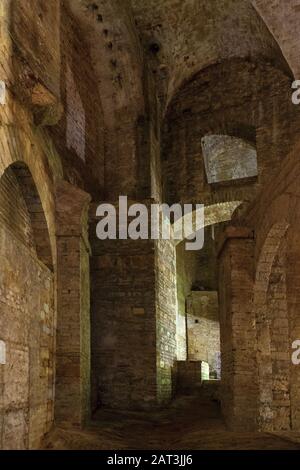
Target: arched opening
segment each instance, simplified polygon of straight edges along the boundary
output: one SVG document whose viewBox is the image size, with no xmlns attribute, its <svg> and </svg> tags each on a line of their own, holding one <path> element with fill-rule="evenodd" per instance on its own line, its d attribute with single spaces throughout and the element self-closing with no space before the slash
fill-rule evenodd
<svg viewBox="0 0 300 470">
<path fill-rule="evenodd" d="M 0 179 L 0 290 L 1 294 L 0 309 L 0 329 L 1 351 L 0 379 L 2 391 L 0 406 L 2 418 L 1 447 L 7 449 L 39 448 L 42 436 L 49 430 L 53 420 L 54 332 L 55 319 L 54 308 L 54 293 L 51 249 L 46 219 L 37 189 L 28 167 L 22 163 L 15 163 L 8 167 Z"/>
<path fill-rule="evenodd" d="M 215 241 L 215 236 L 221 225 L 231 220 L 233 214 L 241 204 L 241 201 L 230 201 L 203 207 L 203 217 L 204 243 L 202 249 L 198 251 L 186 251 L 185 246 L 185 241 L 176 242 L 176 274 L 177 296 L 177 315 L 176 330 L 178 370 L 177 385 L 178 391 L 194 390 L 200 384 L 204 385 L 209 381 L 214 387 L 213 397 L 218 397 L 218 388 L 221 377 L 221 355 L 220 332 L 219 300 L 217 266 L 217 247 Z M 179 221 L 175 222 L 173 226 L 175 234 L 179 233 L 179 226 L 181 222 L 185 226 L 185 218 Z M 185 231 L 185 236 L 194 235 Z"/>
<path fill-rule="evenodd" d="M 177 346 L 178 374 L 177 389 L 178 393 L 196 390 L 198 386 L 209 380 L 220 379 L 221 368 L 220 357 L 220 331 L 218 297 L 216 263 L 216 254 L 212 226 L 207 226 L 204 230 L 204 248 L 199 251 L 186 251 L 185 242 L 181 242 L 176 248 L 177 309 Z"/>
<path fill-rule="evenodd" d="M 254 311 L 256 320 L 257 338 L 258 401 L 258 422 L 260 430 L 288 430 L 291 426 L 289 380 L 290 361 L 289 354 L 289 327 L 286 290 L 286 242 L 285 237 L 288 227 L 286 223 L 274 225 L 268 235 L 259 258 L 256 274 L 254 293 Z"/>
</svg>

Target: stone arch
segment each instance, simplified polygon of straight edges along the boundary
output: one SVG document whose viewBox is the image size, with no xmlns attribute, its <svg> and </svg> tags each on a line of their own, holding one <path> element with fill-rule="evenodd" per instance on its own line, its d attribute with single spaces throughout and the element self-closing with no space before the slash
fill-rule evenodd
<svg viewBox="0 0 300 470">
<path fill-rule="evenodd" d="M 35 194 L 39 194 L 40 207 L 43 211 L 48 231 L 51 250 L 51 254 L 54 267 L 56 262 L 55 212 L 54 189 L 54 182 L 61 179 L 62 175 L 59 158 L 49 146 L 49 139 L 42 133 L 39 130 L 33 135 L 31 128 L 22 129 L 21 127 L 13 125 L 6 124 L 0 126 L 0 178 L 10 165 L 16 164 L 25 165 L 31 176 L 31 183 L 36 189 Z"/>
<path fill-rule="evenodd" d="M 273 225 L 268 234 L 260 254 L 256 270 L 255 280 L 253 305 L 255 318 L 257 338 L 257 369 L 258 391 L 258 414 L 257 416 L 259 428 L 263 430 L 286 429 L 290 424 L 288 424 L 289 418 L 285 419 L 285 423 L 280 422 L 280 417 L 286 410 L 281 409 L 280 405 L 277 406 L 275 412 L 274 403 L 278 394 L 278 374 L 273 375 L 274 370 L 278 367 L 278 359 L 281 353 L 286 357 L 284 351 L 279 352 L 275 336 L 277 326 L 280 322 L 279 317 L 283 321 L 286 327 L 282 335 L 283 342 L 285 345 L 288 340 L 288 333 L 287 329 L 288 321 L 288 317 L 285 288 L 285 268 L 283 252 L 280 248 L 284 246 L 284 240 L 288 227 L 287 221 Z M 278 297 L 280 292 L 281 298 Z"/>
<path fill-rule="evenodd" d="M 197 229 L 204 231 L 204 245 L 202 250 L 192 251 L 186 251 L 184 244 L 187 237 L 192 237 L 197 233 L 193 226 L 189 231 L 185 225 L 187 215 L 183 217 L 172 225 L 174 239 L 173 243 L 176 250 L 176 318 L 177 354 L 177 360 L 188 360 L 190 356 L 194 359 L 200 357 L 206 349 L 208 354 L 211 371 L 215 371 L 219 379 L 221 370 L 220 357 L 220 333 L 217 275 L 216 267 L 217 263 L 216 255 L 213 245 L 213 231 L 210 240 L 210 228 L 231 220 L 235 212 L 241 205 L 243 201 L 233 200 L 225 202 L 221 202 L 205 206 L 202 213 L 200 208 L 193 211 L 193 221 L 201 224 L 201 218 L 204 214 L 203 226 Z M 203 279 L 202 263 L 208 263 L 209 267 L 205 264 L 209 275 L 207 279 Z M 192 312 L 207 312 L 198 318 Z M 178 238 L 182 227 L 184 228 L 184 238 Z M 196 345 L 202 343 L 201 350 L 197 351 Z M 209 340 L 205 342 L 206 330 Z M 197 212 L 201 216 L 198 222 L 197 218 Z M 204 318 L 207 313 L 208 318 Z"/>
<path fill-rule="evenodd" d="M 0 336 L 4 352 L 1 359 L 1 373 L 3 391 L 0 403 L 1 425 L 0 447 L 7 449 L 13 448 L 17 449 L 36 448 L 40 446 L 43 436 L 49 431 L 53 421 L 54 389 L 53 385 L 54 371 L 55 309 L 53 262 L 48 228 L 39 193 L 29 169 L 25 163 L 18 161 L 8 166 L 0 177 L 0 290 L 1 294 L 0 313 Z"/>
<path fill-rule="evenodd" d="M 242 204 L 242 201 L 229 201 L 227 202 L 222 202 L 210 205 L 204 207 L 204 222 L 203 227 L 199 227 L 198 230 L 204 229 L 206 227 L 215 225 L 220 223 L 229 221 L 232 217 L 237 208 Z M 194 224 L 197 222 L 197 214 L 200 218 L 202 213 L 201 209 L 197 209 L 192 212 L 193 216 L 193 227 L 189 230 L 185 231 L 184 238 L 178 238 L 180 233 L 182 232 L 182 227 L 184 227 L 187 220 L 188 216 L 184 216 L 172 225 L 172 231 L 174 239 L 175 246 L 176 246 L 189 236 L 193 236 L 196 232 Z"/>
<path fill-rule="evenodd" d="M 179 200 L 199 201 L 203 202 L 208 196 L 222 197 L 225 192 L 231 192 L 233 200 L 240 199 L 239 192 L 245 193 L 244 200 L 252 200 L 293 146 L 294 140 L 285 141 L 284 137 L 286 133 L 284 121 L 280 119 L 279 130 L 282 135 L 280 145 L 276 146 L 272 134 L 272 122 L 266 110 L 271 108 L 270 95 L 266 95 L 265 88 L 272 90 L 272 100 L 277 101 L 279 109 L 286 109 L 286 114 L 292 116 L 299 111 L 290 103 L 291 81 L 289 75 L 272 65 L 253 60 L 231 59 L 201 70 L 177 92 L 170 103 L 164 118 L 164 125 L 162 135 L 163 176 L 166 199 L 170 204 Z M 224 134 L 227 139 L 243 139 L 248 149 L 257 154 L 257 176 L 235 181 L 230 180 L 223 182 L 219 177 L 219 183 L 212 186 L 207 180 L 202 141 L 204 136 Z M 209 108 L 203 97 L 203 90 L 209 97 Z M 245 100 L 250 105 L 245 107 Z M 292 135 L 296 137 L 296 132 L 291 132 Z M 293 119 L 289 121 L 293 127 Z M 227 166 L 232 171 L 228 161 Z M 266 112 L 260 112 L 264 108 Z"/>
<path fill-rule="evenodd" d="M 53 270 L 53 263 L 50 240 L 47 223 L 41 200 L 34 181 L 29 169 L 25 163 L 21 162 L 17 162 L 10 165 L 3 174 L 0 181 L 0 189 L 3 203 L 9 204 L 3 208 L 9 207 L 11 219 L 7 221 L 10 227 L 15 228 L 19 238 L 30 246 L 36 253 L 40 261 L 46 265 L 49 269 Z M 23 204 L 24 217 L 28 220 L 23 221 L 23 230 L 15 223 L 12 203 L 13 201 L 9 200 L 10 195 L 16 197 L 16 204 L 20 203 L 20 198 Z M 10 186 L 15 188 L 15 194 L 10 194 Z M 0 208 L 0 217 L 5 218 L 5 214 Z"/>
</svg>

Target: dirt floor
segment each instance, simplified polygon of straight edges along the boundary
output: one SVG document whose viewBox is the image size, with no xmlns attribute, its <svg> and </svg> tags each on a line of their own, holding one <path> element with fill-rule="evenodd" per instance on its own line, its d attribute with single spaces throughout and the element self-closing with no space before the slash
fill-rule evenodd
<svg viewBox="0 0 300 470">
<path fill-rule="evenodd" d="M 260 449 L 265 450 L 300 450 L 300 433 L 234 433 L 227 431 L 222 420 L 218 403 L 208 399 L 202 399 L 198 396 L 177 398 L 167 410 L 152 413 L 138 412 L 117 412 L 109 410 L 103 410 L 98 412 L 93 422 L 84 430 L 65 428 L 56 428 L 46 437 L 43 447 L 45 449 L 97 450 L 190 450 L 237 450 L 241 449 L 250 450 Z"/>
</svg>

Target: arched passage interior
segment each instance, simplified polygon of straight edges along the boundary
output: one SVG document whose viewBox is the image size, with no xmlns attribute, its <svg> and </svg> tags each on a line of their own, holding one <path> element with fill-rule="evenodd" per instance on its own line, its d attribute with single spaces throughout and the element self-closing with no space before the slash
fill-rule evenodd
<svg viewBox="0 0 300 470">
<path fill-rule="evenodd" d="M 1 420 L 0 447 L 7 449 L 16 449 L 37 448 L 44 434 L 49 430 L 53 420 L 53 411 L 54 389 L 53 385 L 54 369 L 54 336 L 55 326 L 53 268 L 50 242 L 45 213 L 35 183 L 27 166 L 20 161 L 9 166 L 0 178 L 0 329 L 1 351 L 0 380 L 2 393 L 0 404 Z"/>
</svg>

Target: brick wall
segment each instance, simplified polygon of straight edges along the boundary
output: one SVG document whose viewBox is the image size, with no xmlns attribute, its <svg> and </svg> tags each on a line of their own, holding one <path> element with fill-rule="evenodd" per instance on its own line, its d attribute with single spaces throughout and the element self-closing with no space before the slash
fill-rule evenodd
<svg viewBox="0 0 300 470">
<path fill-rule="evenodd" d="M 93 409 L 102 406 L 125 408 L 147 407 L 156 403 L 156 334 L 155 301 L 155 246 L 153 241 L 113 240 L 102 241 L 96 238 L 96 223 L 94 220 L 90 227 L 90 236 L 92 249 L 91 270 L 91 314 L 92 336 L 92 375 L 93 379 L 92 398 Z"/>
<path fill-rule="evenodd" d="M 252 238 L 239 238 L 238 232 L 234 237 L 229 239 L 222 251 L 219 262 L 219 292 L 222 372 L 221 379 L 221 397 L 223 414 L 230 428 L 238 430 L 256 429 L 257 403 L 257 395 L 256 334 L 254 326 L 253 297 L 254 269 L 254 244 Z"/>
<path fill-rule="evenodd" d="M 176 267 L 175 248 L 170 240 L 160 240 L 156 242 L 155 251 L 155 261 L 156 283 L 155 287 L 156 303 L 156 346 L 157 354 L 156 358 L 157 362 L 157 398 L 159 403 L 167 402 L 172 396 L 173 388 L 172 379 L 176 373 L 176 314 L 177 310 L 176 287 Z"/>
<path fill-rule="evenodd" d="M 221 377 L 220 346 L 220 331 L 219 316 L 218 293 L 215 291 L 192 291 L 187 300 L 187 312 L 188 360 L 193 361 L 203 361 L 209 363 L 210 373 L 210 377 L 216 379 Z"/>
<path fill-rule="evenodd" d="M 171 202 L 181 201 L 211 204 L 211 201 L 252 199 L 256 192 L 265 182 L 274 171 L 279 162 L 287 155 L 296 140 L 299 127 L 299 107 L 292 105 L 291 96 L 290 78 L 271 66 L 239 60 L 231 60 L 224 63 L 209 67 L 203 70 L 178 92 L 169 106 L 165 121 L 163 136 L 163 146 L 165 189 L 167 200 Z M 259 174 L 257 180 L 236 182 L 228 185 L 209 185 L 207 181 L 201 143 L 202 137 L 211 134 L 222 134 L 242 138 L 256 146 Z"/>
<path fill-rule="evenodd" d="M 93 407 L 106 406 L 125 408 L 143 408 L 156 405 L 168 401 L 172 395 L 172 378 L 176 357 L 176 289 L 175 248 L 169 240 L 109 240 L 101 241 L 96 238 L 96 225 L 93 220 L 90 227 L 90 233 L 92 250 L 91 271 L 92 358 L 93 392 Z M 94 205 L 91 209 L 91 218 L 95 215 Z"/>
<path fill-rule="evenodd" d="M 53 273 L 38 259 L 30 215 L 20 187 L 12 169 L 8 169 L 0 180 L 0 261 L 1 267 L 0 280 L 0 315 L 1 319 L 0 338 L 6 344 L 6 363 L 0 366 L 1 397 L 0 402 L 0 447 L 6 449 L 38 448 L 44 434 L 48 432 L 53 422 L 54 378 L 54 342 L 55 326 Z"/>
<path fill-rule="evenodd" d="M 186 332 L 186 303 L 188 295 L 194 290 L 216 290 L 217 286 L 216 257 L 214 243 L 211 234 L 211 227 L 205 228 L 205 243 L 203 249 L 198 252 L 185 250 L 185 241 L 176 246 L 176 266 L 177 288 L 177 356 L 178 360 L 186 360 L 186 347 L 187 343 Z"/>
<path fill-rule="evenodd" d="M 293 341 L 299 337 L 299 318 L 298 314 L 299 296 L 299 233 L 298 203 L 300 166 L 299 159 L 299 145 L 298 143 L 281 164 L 278 173 L 268 183 L 258 199 L 251 206 L 243 221 L 255 228 L 255 241 L 256 287 L 254 300 L 255 311 L 257 320 L 258 338 L 263 343 L 260 347 L 263 356 L 261 360 L 263 367 L 260 376 L 260 385 L 262 392 L 265 392 L 260 419 L 261 425 L 269 428 L 287 427 L 291 422 L 291 428 L 295 430 L 299 429 L 299 382 L 300 374 L 299 367 L 291 364 L 292 346 Z M 273 377 L 280 376 L 280 380 L 270 383 L 270 372 L 271 368 Z M 289 386 L 289 397 L 285 386 L 289 375 Z M 286 264 L 284 261 L 286 246 Z M 284 257 L 278 259 L 277 254 Z M 290 408 L 288 403 L 290 399 Z"/>
</svg>

